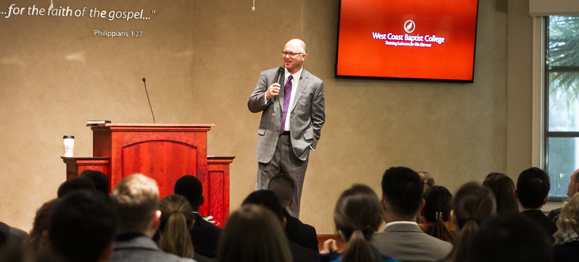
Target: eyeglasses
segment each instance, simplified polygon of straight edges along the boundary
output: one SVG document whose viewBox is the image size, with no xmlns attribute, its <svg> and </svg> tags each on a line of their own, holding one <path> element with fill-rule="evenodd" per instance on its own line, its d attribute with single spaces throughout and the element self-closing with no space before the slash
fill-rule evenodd
<svg viewBox="0 0 579 262">
<path fill-rule="evenodd" d="M 291 57 L 294 58 L 298 56 L 298 55 L 302 55 L 304 53 L 298 53 L 290 52 L 282 51 L 281 54 L 282 52 L 282 56 L 286 56 L 286 55 Z"/>
</svg>

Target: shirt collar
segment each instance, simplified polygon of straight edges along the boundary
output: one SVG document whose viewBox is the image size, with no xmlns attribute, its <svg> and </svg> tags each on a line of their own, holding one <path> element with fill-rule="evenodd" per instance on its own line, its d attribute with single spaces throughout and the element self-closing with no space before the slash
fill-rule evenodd
<svg viewBox="0 0 579 262">
<path fill-rule="evenodd" d="M 303 66 L 301 69 L 294 74 L 293 75 L 293 79 L 295 80 L 299 80 L 301 76 L 303 70 Z M 287 82 L 287 77 L 288 79 L 289 75 L 291 75 L 287 69 L 287 68 L 284 67 L 285 71 L 285 79 Z"/>
<path fill-rule="evenodd" d="M 394 222 L 390 222 L 386 224 L 385 228 L 386 228 L 393 225 L 399 224 L 403 224 L 414 225 L 418 226 L 419 225 L 415 222 L 411 221 L 392 221 Z"/>
</svg>

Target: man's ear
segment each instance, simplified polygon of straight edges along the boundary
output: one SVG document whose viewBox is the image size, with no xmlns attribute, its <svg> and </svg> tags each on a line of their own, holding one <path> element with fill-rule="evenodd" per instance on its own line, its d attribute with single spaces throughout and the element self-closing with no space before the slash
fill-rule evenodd
<svg viewBox="0 0 579 262">
<path fill-rule="evenodd" d="M 517 189 L 514 189 L 513 194 L 514 198 L 517 199 L 518 199 L 518 194 Z"/>
<path fill-rule="evenodd" d="M 196 221 L 194 220 L 192 220 L 190 224 L 188 225 L 188 229 L 190 232 L 193 228 Z M 204 218 L 199 218 L 202 219 Z"/>
<path fill-rule="evenodd" d="M 284 216 L 282 220 L 282 227 L 285 233 L 286 230 L 287 220 L 285 216 Z"/>
<path fill-rule="evenodd" d="M 292 198 L 289 202 L 288 207 L 291 207 L 292 206 L 294 202 L 294 198 Z"/>
<path fill-rule="evenodd" d="M 387 209 L 387 203 L 385 198 L 384 197 L 383 195 L 380 200 L 380 202 L 384 211 L 388 210 Z"/>
<path fill-rule="evenodd" d="M 575 186 L 575 193 L 579 192 L 579 183 L 576 183 Z"/>
<path fill-rule="evenodd" d="M 201 195 L 199 202 L 199 206 L 203 205 L 204 201 L 204 197 L 202 196 Z"/>
<path fill-rule="evenodd" d="M 547 202 L 549 198 L 548 196 L 544 198 L 542 205 L 545 205 Z"/>
<path fill-rule="evenodd" d="M 101 253 L 99 256 L 98 261 L 102 261 L 104 262 L 109 261 L 109 259 L 113 251 L 113 243 L 111 242 Z"/>
<path fill-rule="evenodd" d="M 160 225 L 161 220 L 161 216 L 162 212 L 160 210 L 156 210 L 154 214 L 153 215 L 151 222 L 151 228 L 155 230 L 158 230 Z"/>
</svg>

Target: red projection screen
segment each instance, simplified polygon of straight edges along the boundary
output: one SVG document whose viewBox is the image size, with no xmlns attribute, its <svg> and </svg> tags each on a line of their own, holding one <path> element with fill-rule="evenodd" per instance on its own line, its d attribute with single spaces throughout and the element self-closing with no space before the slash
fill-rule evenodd
<svg viewBox="0 0 579 262">
<path fill-rule="evenodd" d="M 478 0 L 363 0 L 341 0 L 336 69 L 336 77 L 357 77 L 411 79 L 473 82 L 477 19 Z"/>
</svg>

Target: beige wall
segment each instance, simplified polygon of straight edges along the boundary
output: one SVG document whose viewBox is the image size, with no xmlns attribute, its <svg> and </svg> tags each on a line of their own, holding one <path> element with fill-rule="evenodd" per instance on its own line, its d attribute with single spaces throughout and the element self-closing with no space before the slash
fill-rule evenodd
<svg viewBox="0 0 579 262">
<path fill-rule="evenodd" d="M 481 181 L 489 171 L 515 172 L 530 165 L 530 121 L 530 100 L 514 95 L 511 91 L 530 96 L 528 53 L 507 44 L 507 33 L 528 22 L 522 18 L 515 25 L 497 1 L 480 1 L 475 72 L 475 84 L 403 81 L 334 79 L 334 72 L 338 2 L 329 0 L 280 2 L 256 0 L 256 12 L 251 12 L 251 1 L 178 1 L 141 4 L 137 1 L 91 1 L 55 4 L 94 7 L 107 10 L 116 9 L 158 10 L 148 21 L 105 21 L 92 18 L 22 17 L 0 18 L 0 119 L 0 167 L 3 189 L 0 193 L 0 220 L 21 228 L 29 229 L 37 207 L 56 195 L 57 186 L 64 181 L 64 165 L 59 158 L 62 153 L 62 135 L 76 135 L 76 156 L 90 156 L 92 152 L 91 131 L 84 125 L 87 119 L 109 119 L 117 123 L 152 122 L 141 80 L 145 76 L 158 123 L 216 123 L 208 137 L 208 154 L 213 155 L 234 155 L 231 183 L 231 208 L 235 209 L 254 187 L 256 169 L 255 154 L 256 136 L 260 115 L 249 113 L 246 104 L 261 70 L 281 65 L 280 50 L 287 39 L 297 37 L 306 40 L 309 55 L 304 67 L 325 81 L 326 119 L 318 149 L 312 153 L 304 187 L 302 220 L 315 226 L 319 233 L 333 233 L 332 218 L 333 206 L 340 192 L 354 183 L 366 183 L 378 191 L 382 173 L 390 166 L 402 165 L 431 172 L 439 183 L 454 191 L 463 183 L 472 180 Z M 143 30 L 142 39 L 110 39 L 92 36 L 93 29 L 110 30 Z M 22 0 L 17 5 L 27 6 L 36 2 Z M 518 57 L 507 56 L 507 51 L 518 53 Z M 514 77 L 506 71 L 519 69 Z M 0 10 L 7 9 L 8 4 L 0 4 Z M 517 38 L 517 42 L 531 41 Z"/>
</svg>

